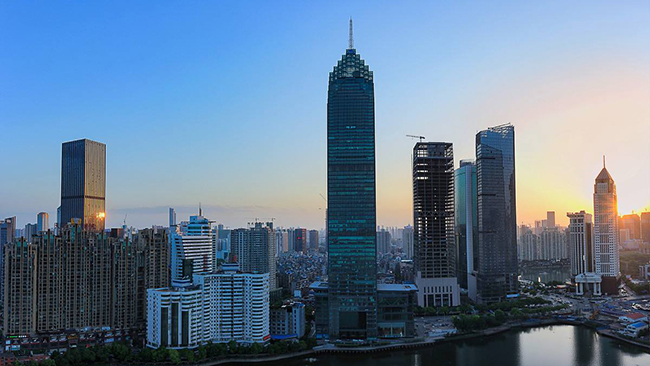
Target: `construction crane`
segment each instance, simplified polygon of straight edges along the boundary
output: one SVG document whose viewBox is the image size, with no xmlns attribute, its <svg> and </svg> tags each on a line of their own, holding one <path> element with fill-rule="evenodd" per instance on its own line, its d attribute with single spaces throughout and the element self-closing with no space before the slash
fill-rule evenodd
<svg viewBox="0 0 650 366">
<path fill-rule="evenodd" d="M 415 138 L 419 139 L 420 142 L 424 142 L 422 141 L 426 139 L 424 136 L 414 135 L 406 135 L 406 137 Z"/>
</svg>

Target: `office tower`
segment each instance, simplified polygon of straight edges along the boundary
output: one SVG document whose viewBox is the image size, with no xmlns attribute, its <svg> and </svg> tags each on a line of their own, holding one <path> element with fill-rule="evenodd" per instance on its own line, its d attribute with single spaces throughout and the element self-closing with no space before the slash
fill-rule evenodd
<svg viewBox="0 0 650 366">
<path fill-rule="evenodd" d="M 175 209 L 170 207 L 169 210 L 169 227 L 171 228 L 176 226 L 176 213 Z"/>
<path fill-rule="evenodd" d="M 327 224 L 329 296 L 329 335 L 331 339 L 346 338 L 364 339 L 377 337 L 376 256 L 376 205 L 374 89 L 373 74 L 357 52 L 350 37 L 350 46 L 329 75 L 327 114 L 327 155 L 328 199 Z"/>
<path fill-rule="evenodd" d="M 650 212 L 644 212 L 640 215 L 641 237 L 642 241 L 648 243 L 650 243 Z"/>
<path fill-rule="evenodd" d="M 317 252 L 319 248 L 319 234 L 318 230 L 311 230 L 308 232 L 309 238 L 309 243 L 310 251 L 313 252 Z"/>
<path fill-rule="evenodd" d="M 516 238 L 517 226 L 516 219 L 515 164 L 515 145 L 514 126 L 507 124 L 480 131 L 476 136 L 477 198 L 478 242 L 477 303 L 499 302 L 518 293 L 518 271 Z"/>
<path fill-rule="evenodd" d="M 475 263 L 478 263 L 477 256 L 478 252 L 477 247 L 478 243 L 477 236 L 477 213 L 476 168 L 474 161 L 470 160 L 461 160 L 459 168 L 455 170 L 455 202 L 454 206 L 455 218 L 455 233 L 457 240 L 458 259 L 457 268 L 457 276 L 459 280 L 459 285 L 463 288 L 468 289 L 471 298 L 475 301 L 476 295 L 476 284 Z"/>
<path fill-rule="evenodd" d="M 37 231 L 37 224 L 33 224 L 29 223 L 25 225 L 23 236 L 28 242 L 32 242 L 31 241 L 32 236 L 36 235 Z"/>
<path fill-rule="evenodd" d="M 602 279 L 599 273 L 595 273 L 595 262 L 594 253 L 592 216 L 584 211 L 572 213 L 567 213 L 569 220 L 568 235 L 572 277 L 576 284 L 576 294 L 581 295 L 588 293 L 596 295 L 601 295 L 601 289 Z"/>
<path fill-rule="evenodd" d="M 546 227 L 549 228 L 555 228 L 555 212 L 553 211 L 547 211 Z"/>
<path fill-rule="evenodd" d="M 390 232 L 384 229 L 376 232 L 377 238 L 377 252 L 383 254 L 390 253 L 391 249 L 391 236 Z"/>
<path fill-rule="evenodd" d="M 624 215 L 620 218 L 620 230 L 627 230 L 629 234 L 629 239 L 641 239 L 641 221 L 639 215 L 635 214 L 630 214 Z M 620 240 L 621 244 L 624 240 Z"/>
<path fill-rule="evenodd" d="M 414 260 L 415 280 L 418 290 L 418 305 L 423 307 L 446 306 L 457 306 L 460 302 L 460 292 L 456 275 L 456 250 L 454 220 L 454 170 L 453 147 L 452 143 L 434 142 L 418 142 L 413 149 L 413 195 L 414 225 Z"/>
<path fill-rule="evenodd" d="M 67 225 L 73 218 L 80 219 L 84 230 L 104 231 L 105 226 L 105 199 L 106 177 L 106 145 L 101 143 L 86 139 L 67 142 L 62 144 L 61 198 L 61 218 L 60 227 Z"/>
<path fill-rule="evenodd" d="M 294 252 L 298 252 L 305 253 L 307 252 L 307 230 L 302 228 L 295 228 L 293 231 L 293 246 L 292 248 Z"/>
<path fill-rule="evenodd" d="M 147 346 L 152 348 L 165 347 L 174 349 L 187 348 L 194 348 L 207 343 L 226 343 L 232 341 L 245 344 L 264 343 L 270 339 L 269 324 L 269 273 L 259 274 L 243 273 L 239 271 L 236 265 L 228 264 L 223 266 L 223 270 L 215 273 L 195 274 L 193 283 L 177 287 L 148 289 Z"/>
<path fill-rule="evenodd" d="M 280 253 L 285 253 L 289 252 L 289 235 L 286 229 L 276 229 L 275 232 L 275 238 L 276 248 L 277 246 L 276 252 L 278 256 L 282 254 Z"/>
<path fill-rule="evenodd" d="M 603 292 L 610 294 L 614 294 L 618 292 L 618 277 L 620 274 L 619 266 L 618 229 L 618 218 L 616 186 L 614 181 L 605 166 L 605 162 L 603 157 L 603 168 L 596 178 L 594 186 L 594 245 L 595 265 L 596 273 L 603 277 Z"/>
<path fill-rule="evenodd" d="M 243 272 L 258 273 L 269 273 L 269 285 L 271 290 L 276 289 L 276 271 L 275 248 L 275 235 L 272 223 L 262 224 L 264 223 L 256 222 L 253 227 L 232 230 L 231 235 L 231 247 L 233 258 Z"/>
<path fill-rule="evenodd" d="M 45 212 L 40 212 L 37 216 L 37 233 L 44 232 L 42 231 L 47 231 L 49 228 L 49 214 Z"/>
<path fill-rule="evenodd" d="M 190 220 L 185 227 L 185 234 L 180 234 L 173 231 L 170 234 L 171 246 L 172 250 L 171 255 L 171 278 L 172 282 L 176 281 L 191 282 L 191 277 L 193 274 L 213 271 L 215 262 L 214 257 L 214 245 L 210 222 L 207 218 L 203 217 L 199 208 L 199 215 L 190 216 Z"/>
<path fill-rule="evenodd" d="M 407 259 L 412 259 L 413 257 L 414 250 L 413 239 L 413 227 L 410 225 L 408 225 L 403 228 L 402 235 L 402 240 L 404 252 Z"/>
<path fill-rule="evenodd" d="M 594 272 L 595 266 L 593 252 L 593 232 L 592 215 L 583 211 L 572 213 L 567 213 L 569 220 L 569 242 L 572 276 L 587 272 Z"/>
<path fill-rule="evenodd" d="M 6 292 L 4 300 L 4 335 L 10 335 L 20 334 L 22 335 L 35 333 L 35 311 L 37 298 L 35 274 L 34 268 L 36 255 L 34 246 L 29 243 L 25 238 L 20 238 L 7 245 L 5 256 L 6 264 L 3 269 L 6 273 L 7 283 L 5 284 Z"/>
</svg>

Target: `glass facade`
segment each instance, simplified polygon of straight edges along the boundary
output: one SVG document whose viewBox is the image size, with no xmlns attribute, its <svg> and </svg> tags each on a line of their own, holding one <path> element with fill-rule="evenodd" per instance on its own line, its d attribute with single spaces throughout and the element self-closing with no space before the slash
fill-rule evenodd
<svg viewBox="0 0 650 366">
<path fill-rule="evenodd" d="M 468 269 L 473 270 L 477 269 L 478 240 L 477 235 L 478 231 L 477 224 L 477 187 L 476 166 L 473 161 L 462 160 L 459 167 L 455 172 L 455 228 L 458 252 L 457 276 L 461 287 L 468 289 L 467 277 L 468 275 Z M 471 265 L 467 256 L 469 252 L 471 256 Z M 468 248 L 468 237 L 471 246 L 471 248 Z"/>
<path fill-rule="evenodd" d="M 361 339 L 377 337 L 376 254 L 376 204 L 374 91 L 373 74 L 355 49 L 348 49 L 329 76 L 327 115 L 328 209 L 327 236 L 328 240 L 329 316 L 329 338 Z"/>
<path fill-rule="evenodd" d="M 62 145 L 61 201 L 61 225 L 67 225 L 73 218 L 80 219 L 84 229 L 90 230 L 103 231 L 105 227 L 106 145 L 101 143 L 85 139 L 67 142 Z"/>
<path fill-rule="evenodd" d="M 516 235 L 517 230 L 516 219 L 515 162 L 514 127 L 508 124 L 489 128 L 476 134 L 476 142 L 478 233 L 479 244 L 477 285 L 478 289 L 478 303 L 486 303 L 503 301 L 510 295 L 518 294 L 518 269 Z"/>
</svg>

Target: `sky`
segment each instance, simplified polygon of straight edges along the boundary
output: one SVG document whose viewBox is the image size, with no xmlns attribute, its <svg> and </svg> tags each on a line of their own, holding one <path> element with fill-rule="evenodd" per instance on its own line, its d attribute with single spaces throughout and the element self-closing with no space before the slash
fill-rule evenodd
<svg viewBox="0 0 650 366">
<path fill-rule="evenodd" d="M 424 135 L 428 141 L 453 142 L 456 162 L 475 157 L 475 133 L 488 127 L 511 122 L 516 128 L 517 221 L 528 223 L 544 218 L 547 210 L 556 210 L 558 224 L 567 224 L 566 211 L 593 210 L 593 184 L 606 154 L 607 167 L 617 184 L 619 213 L 650 209 L 650 1 L 437 2 L 387 1 L 224 1 L 212 2 L 190 1 L 3 1 L 0 6 L 0 217 L 17 216 L 18 226 L 35 221 L 38 211 L 48 212 L 53 225 L 60 200 L 61 143 L 86 137 L 107 144 L 107 226 L 121 226 L 123 222 L 136 227 L 167 224 L 167 207 L 176 207 L 180 221 L 197 212 L 200 202 L 206 217 L 231 227 L 245 226 L 248 221 L 275 219 L 276 225 L 323 228 L 326 190 L 326 107 L 328 74 L 347 48 L 349 18 L 353 17 L 355 47 L 375 74 L 378 225 L 403 226 L 412 222 L 411 153 L 415 141 L 404 135 Z"/>
</svg>

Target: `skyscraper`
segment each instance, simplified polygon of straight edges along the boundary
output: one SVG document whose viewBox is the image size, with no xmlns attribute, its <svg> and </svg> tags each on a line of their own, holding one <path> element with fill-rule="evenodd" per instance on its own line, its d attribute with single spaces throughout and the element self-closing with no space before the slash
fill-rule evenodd
<svg viewBox="0 0 650 366">
<path fill-rule="evenodd" d="M 546 228 L 555 228 L 555 212 L 553 211 L 547 211 Z"/>
<path fill-rule="evenodd" d="M 644 212 L 640 214 L 641 237 L 642 241 L 648 243 L 650 243 L 650 212 Z"/>
<path fill-rule="evenodd" d="M 307 244 L 307 229 L 301 228 L 295 228 L 293 231 L 293 246 L 292 251 L 297 252 L 305 253 L 308 251 Z"/>
<path fill-rule="evenodd" d="M 413 149 L 413 195 L 414 225 L 414 259 L 415 281 L 418 288 L 418 305 L 423 307 L 446 306 L 457 306 L 460 302 L 460 293 L 456 273 L 456 250 L 454 220 L 454 170 L 453 147 L 452 143 L 434 142 L 418 142 Z"/>
<path fill-rule="evenodd" d="M 477 236 L 478 232 L 477 225 L 477 201 L 476 178 L 476 166 L 473 160 L 460 160 L 460 166 L 455 172 L 455 227 L 457 242 L 458 253 L 457 276 L 461 287 L 469 290 L 470 298 L 476 301 L 476 274 L 474 273 L 478 252 L 477 248 L 478 244 Z"/>
<path fill-rule="evenodd" d="M 569 233 L 568 237 L 572 276 L 576 284 L 576 294 L 581 295 L 589 293 L 596 295 L 601 295 L 601 287 L 602 279 L 600 275 L 595 272 L 593 236 L 593 231 L 592 216 L 584 211 L 573 213 L 567 213 L 569 220 Z"/>
<path fill-rule="evenodd" d="M 67 142 L 62 144 L 61 200 L 61 225 L 66 226 L 73 218 L 80 219 L 85 230 L 103 231 L 105 227 L 105 198 L 106 176 L 106 145 L 101 143 L 86 139 Z"/>
<path fill-rule="evenodd" d="M 603 279 L 603 292 L 610 294 L 618 293 L 618 288 L 617 283 L 620 272 L 619 266 L 618 229 L 618 218 L 616 186 L 614 181 L 605 166 L 605 162 L 603 157 L 603 168 L 596 178 L 594 186 L 594 248 L 596 273 L 602 275 Z"/>
<path fill-rule="evenodd" d="M 350 20 L 350 40 L 348 49 L 329 75 L 327 114 L 327 149 L 328 221 L 327 228 L 329 293 L 329 338 L 377 338 L 376 225 L 375 140 L 374 91 L 373 75 L 352 44 L 352 24 Z"/>
<path fill-rule="evenodd" d="M 505 124 L 483 130 L 476 134 L 477 194 L 478 250 L 477 302 L 482 303 L 498 302 L 518 293 L 518 270 L 516 237 L 517 233 L 516 214 L 515 169 L 515 138 L 513 125 Z"/>
<path fill-rule="evenodd" d="M 629 235 L 629 239 L 641 239 L 641 223 L 639 215 L 635 214 L 629 214 L 627 215 L 623 215 L 620 219 L 620 230 L 627 230 Z"/>
<path fill-rule="evenodd" d="M 47 231 L 49 228 L 49 214 L 46 212 L 40 212 L 37 216 L 37 233 L 44 232 L 42 231 Z"/>
<path fill-rule="evenodd" d="M 269 285 L 271 290 L 276 289 L 276 266 L 275 253 L 276 249 L 275 242 L 275 234 L 273 228 L 273 224 L 269 222 L 265 225 L 257 221 L 253 227 L 232 230 L 231 235 L 231 254 L 238 264 L 241 271 L 255 273 L 269 273 Z"/>
<path fill-rule="evenodd" d="M 171 230 L 170 237 L 172 251 L 171 254 L 171 276 L 172 282 L 181 283 L 191 283 L 193 274 L 211 272 L 214 270 L 214 244 L 209 220 L 202 216 L 201 210 L 198 215 L 190 216 L 190 220 L 187 226 L 187 235 L 183 235 Z"/>
</svg>

